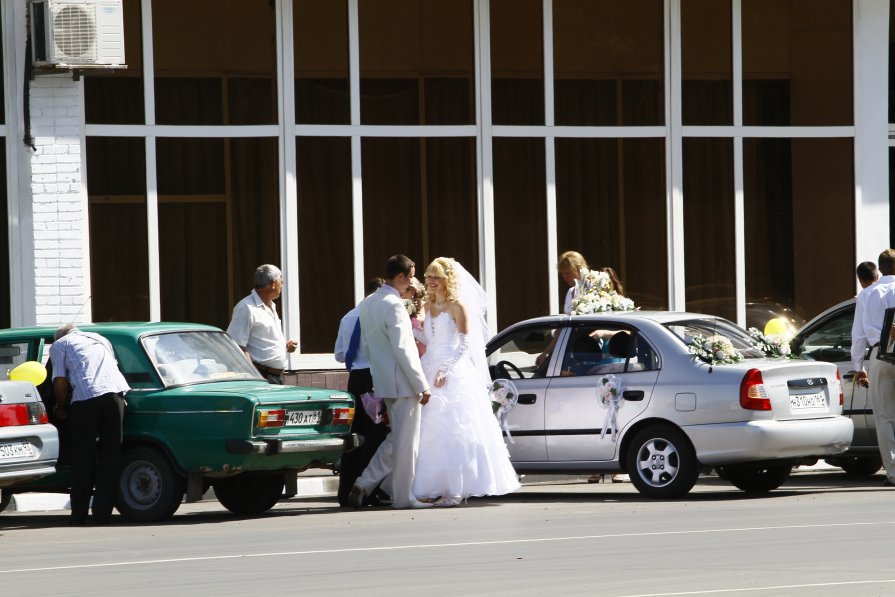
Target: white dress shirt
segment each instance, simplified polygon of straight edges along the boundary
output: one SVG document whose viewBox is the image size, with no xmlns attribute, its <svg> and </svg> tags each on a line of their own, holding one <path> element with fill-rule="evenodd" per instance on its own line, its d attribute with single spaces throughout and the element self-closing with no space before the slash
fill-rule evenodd
<svg viewBox="0 0 895 597">
<path fill-rule="evenodd" d="M 285 337 L 282 330 L 282 325 L 274 303 L 270 308 L 265 304 L 255 290 L 234 307 L 231 322 L 227 331 L 240 347 L 245 348 L 254 362 L 275 369 L 286 369 L 288 364 Z"/>
<path fill-rule="evenodd" d="M 877 283 L 867 288 L 866 297 L 863 305 L 862 326 L 866 343 L 872 346 L 879 343 L 886 309 L 895 306 L 895 275 L 888 275 L 880 278 Z"/>
<path fill-rule="evenodd" d="M 851 334 L 851 353 L 852 367 L 854 371 L 859 372 L 864 370 L 863 366 L 866 349 L 879 340 L 872 341 L 867 338 L 863 325 L 863 316 L 868 295 L 868 291 L 877 283 L 876 282 L 861 290 L 857 296 L 855 304 L 855 309 L 852 329 Z"/>
<path fill-rule="evenodd" d="M 345 363 L 350 340 L 359 317 L 359 305 L 342 316 L 334 349 L 334 355 L 336 360 L 341 363 Z M 370 365 L 363 342 L 359 342 L 357 350 L 352 366 L 351 370 L 362 369 L 369 369 Z"/>
</svg>

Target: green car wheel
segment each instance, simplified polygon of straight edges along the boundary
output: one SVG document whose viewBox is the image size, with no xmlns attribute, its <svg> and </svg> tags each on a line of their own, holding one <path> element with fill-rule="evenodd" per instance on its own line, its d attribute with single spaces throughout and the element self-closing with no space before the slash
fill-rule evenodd
<svg viewBox="0 0 895 597">
<path fill-rule="evenodd" d="M 126 519 L 137 522 L 155 522 L 169 519 L 177 510 L 183 499 L 186 484 L 184 479 L 175 472 L 168 459 L 160 450 L 149 446 L 136 446 L 125 451 L 123 455 L 117 497 L 117 509 Z"/>
<path fill-rule="evenodd" d="M 243 474 L 237 476 L 219 480 L 214 483 L 214 491 L 219 502 L 227 509 L 237 515 L 248 516 L 260 514 L 272 508 L 282 496 L 284 484 L 283 474 L 263 475 Z"/>
</svg>

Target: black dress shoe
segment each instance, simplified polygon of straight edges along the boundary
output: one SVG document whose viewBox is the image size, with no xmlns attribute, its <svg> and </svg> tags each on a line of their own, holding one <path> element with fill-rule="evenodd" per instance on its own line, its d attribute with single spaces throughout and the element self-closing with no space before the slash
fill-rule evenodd
<svg viewBox="0 0 895 597">
<path fill-rule="evenodd" d="M 362 507 L 366 493 L 364 489 L 360 485 L 355 484 L 352 488 L 348 496 L 348 502 L 351 507 L 358 508 Z"/>
<path fill-rule="evenodd" d="M 83 518 L 77 517 L 70 517 L 69 522 L 68 521 L 69 526 L 85 526 L 86 522 L 87 521 Z"/>
</svg>

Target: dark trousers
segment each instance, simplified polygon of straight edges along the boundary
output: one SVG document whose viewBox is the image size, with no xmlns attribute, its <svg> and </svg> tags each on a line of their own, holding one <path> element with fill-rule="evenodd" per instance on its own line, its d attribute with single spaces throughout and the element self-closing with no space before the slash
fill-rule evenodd
<svg viewBox="0 0 895 597">
<path fill-rule="evenodd" d="M 118 480 L 122 439 L 123 399 L 119 394 L 109 393 L 88 400 L 72 402 L 69 420 L 72 451 L 72 483 L 70 496 L 73 519 L 84 521 L 87 517 L 91 490 L 95 484 L 93 508 L 94 520 L 106 521 L 110 518 L 114 504 L 116 484 Z"/>
<path fill-rule="evenodd" d="M 364 441 L 361 446 L 351 451 L 342 454 L 339 471 L 340 475 L 338 493 L 339 505 L 348 506 L 348 496 L 354 483 L 369 463 L 378 448 L 390 431 L 387 425 L 374 423 L 366 413 L 361 400 L 361 395 L 373 389 L 372 379 L 369 369 L 357 369 L 350 372 L 347 389 L 356 398 L 355 415 L 351 431 L 364 437 Z"/>
</svg>

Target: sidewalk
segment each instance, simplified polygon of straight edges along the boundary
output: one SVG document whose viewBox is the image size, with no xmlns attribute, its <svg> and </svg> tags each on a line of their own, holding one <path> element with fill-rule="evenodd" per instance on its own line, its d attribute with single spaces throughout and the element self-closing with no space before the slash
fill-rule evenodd
<svg viewBox="0 0 895 597">
<path fill-rule="evenodd" d="M 312 469 L 298 474 L 297 479 L 297 498 L 334 497 L 338 489 L 339 477 L 324 469 Z M 29 512 L 63 510 L 70 509 L 68 494 L 38 493 L 15 494 L 6 511 Z M 586 482 L 588 475 L 523 475 L 522 485 L 537 485 Z M 793 473 L 841 470 L 820 460 L 817 464 L 810 466 L 799 466 Z M 203 501 L 215 499 L 212 489 L 203 496 Z"/>
</svg>

